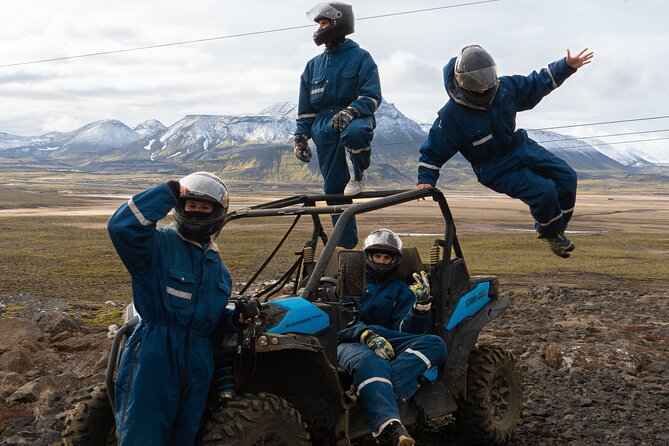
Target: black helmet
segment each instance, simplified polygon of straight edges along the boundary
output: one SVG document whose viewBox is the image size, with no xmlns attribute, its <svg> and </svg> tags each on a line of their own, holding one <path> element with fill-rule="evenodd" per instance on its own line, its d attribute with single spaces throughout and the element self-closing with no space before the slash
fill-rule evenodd
<svg viewBox="0 0 669 446">
<path fill-rule="evenodd" d="M 329 42 L 338 38 L 343 37 L 354 32 L 354 16 L 352 6 L 344 3 L 334 2 L 328 2 L 319 4 L 306 13 L 308 18 L 318 23 L 322 19 L 328 19 L 332 23 L 326 28 L 317 30 L 313 35 L 314 42 L 318 45 Z"/>
<path fill-rule="evenodd" d="M 466 90 L 482 93 L 489 90 L 498 84 L 497 70 L 495 62 L 491 55 L 479 45 L 470 45 L 463 48 L 456 59 L 455 68 L 455 79 L 462 88 Z"/>
<path fill-rule="evenodd" d="M 368 267 L 368 272 L 375 280 L 384 280 L 392 273 L 396 270 L 400 263 L 402 256 L 402 241 L 395 233 L 387 229 L 378 229 L 371 232 L 364 241 L 363 249 L 366 254 L 366 263 Z M 385 253 L 390 255 L 394 258 L 391 263 L 386 265 L 375 263 L 372 259 L 373 253 Z"/>
<path fill-rule="evenodd" d="M 209 172 L 195 172 L 179 180 L 180 185 L 188 189 L 188 193 L 178 198 L 174 211 L 174 217 L 179 233 L 189 240 L 200 241 L 206 241 L 211 237 L 215 238 L 222 227 L 227 213 L 229 201 L 229 194 L 227 188 L 221 179 Z M 184 207 L 187 200 L 193 200 L 211 202 L 214 206 L 213 213 L 189 212 L 185 211 Z"/>
</svg>

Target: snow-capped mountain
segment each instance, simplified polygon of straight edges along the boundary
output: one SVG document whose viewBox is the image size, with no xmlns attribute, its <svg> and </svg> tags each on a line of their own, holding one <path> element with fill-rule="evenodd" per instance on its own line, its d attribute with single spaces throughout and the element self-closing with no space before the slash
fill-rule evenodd
<svg viewBox="0 0 669 446">
<path fill-rule="evenodd" d="M 120 121 L 116 120 L 99 120 L 70 132 L 52 132 L 36 137 L 28 137 L 20 141 L 20 144 L 10 147 L 5 146 L 3 155 L 25 156 L 56 157 L 62 155 L 70 157 L 81 153 L 102 152 L 106 150 L 124 147 L 143 137 Z"/>
<path fill-rule="evenodd" d="M 141 123 L 136 126 L 133 130 L 139 134 L 143 137 L 150 136 L 158 132 L 165 130 L 167 127 L 159 121 L 154 119 L 150 119 Z"/>
<path fill-rule="evenodd" d="M 30 137 L 26 137 L 0 132 L 0 150 L 17 147 L 25 145 L 29 143 L 31 139 Z"/>
<path fill-rule="evenodd" d="M 214 169 L 230 178 L 266 181 L 318 182 L 320 177 L 315 155 L 309 164 L 298 163 L 292 155 L 292 143 L 297 107 L 293 102 L 278 102 L 254 114 L 244 115 L 188 115 L 167 128 L 156 120 L 145 121 L 133 129 L 116 120 L 97 121 L 70 132 L 51 132 L 35 137 L 25 137 L 0 133 L 0 157 L 35 157 L 69 162 L 79 168 L 85 164 L 88 169 L 125 169 L 133 166 L 151 170 L 160 163 L 162 169 L 188 169 L 195 165 Z M 414 183 L 419 146 L 425 141 L 430 124 L 420 124 L 403 115 L 393 104 L 383 101 L 376 113 L 376 126 L 373 143 L 371 175 L 376 181 Z M 620 149 L 547 131 L 529 131 L 530 137 L 566 161 L 578 171 L 601 177 L 605 172 L 618 173 L 642 172 L 658 166 L 649 161 L 640 151 Z M 447 182 L 470 181 L 474 178 L 468 164 L 459 154 L 443 166 L 448 172 L 441 175 Z"/>
</svg>

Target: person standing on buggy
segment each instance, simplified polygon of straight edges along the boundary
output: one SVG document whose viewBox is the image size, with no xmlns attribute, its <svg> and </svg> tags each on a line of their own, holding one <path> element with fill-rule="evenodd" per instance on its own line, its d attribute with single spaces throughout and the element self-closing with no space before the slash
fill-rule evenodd
<svg viewBox="0 0 669 446">
<path fill-rule="evenodd" d="M 218 330 L 225 332 L 239 332 L 257 317 L 257 308 L 226 308 L 231 292 L 231 277 L 214 242 L 222 227 L 228 208 L 229 195 L 226 186 L 218 177 L 206 172 L 196 172 L 181 179 L 160 184 L 134 196 L 117 210 L 108 222 L 108 232 L 120 258 L 132 277 L 133 303 L 141 319 L 126 345 L 120 363 L 116 381 L 115 414 L 119 445 L 168 445 L 173 446 L 194 445 L 213 375 L 214 361 L 210 336 Z M 174 209 L 175 224 L 157 228 L 156 223 Z"/>
<path fill-rule="evenodd" d="M 312 38 L 317 46 L 325 44 L 325 51 L 308 62 L 301 76 L 294 146 L 294 154 L 300 161 L 310 162 L 312 154 L 308 142 L 311 138 L 316 147 L 320 171 L 324 179 L 324 192 L 328 194 L 339 194 L 343 192 L 345 196 L 355 196 L 363 191 L 367 180 L 365 172 L 370 165 L 371 143 L 376 122 L 374 115 L 382 100 L 377 66 L 369 53 L 346 36 L 354 32 L 354 15 L 351 5 L 337 2 L 320 3 L 306 14 L 319 25 Z M 358 241 L 356 223 L 353 219 L 348 225 L 339 243 L 342 248 L 354 248 Z M 350 199 L 328 201 L 329 205 L 352 203 Z M 349 172 L 346 157 L 347 152 L 353 165 L 353 177 Z M 337 215 L 332 217 L 333 225 L 338 220 Z"/>
<path fill-rule="evenodd" d="M 353 326 L 340 331 L 338 335 L 339 344 L 337 352 L 339 366 L 353 376 L 353 387 L 365 410 L 374 437 L 382 436 L 393 446 L 411 446 L 416 443 L 402 424 L 397 400 L 408 400 L 418 389 L 420 379 L 424 372 L 439 364 L 446 357 L 446 346 L 443 340 L 438 336 L 425 333 L 429 323 L 432 300 L 428 278 L 425 272 L 413 273 L 417 283 L 410 286 L 402 280 L 393 276 L 402 259 L 402 240 L 389 229 L 377 229 L 369 234 L 363 243 L 366 255 L 367 275 L 366 293 L 359 303 L 359 322 Z"/>
<path fill-rule="evenodd" d="M 586 49 L 573 56 L 567 49 L 567 56 L 552 63 L 540 71 L 524 76 L 519 75 L 498 77 L 496 65 L 491 55 L 478 45 L 470 45 L 463 48 L 457 57 L 450 60 L 443 70 L 445 88 L 450 99 L 438 113 L 438 117 L 431 128 L 427 139 L 420 149 L 417 188 L 435 186 L 443 164 L 459 151 L 470 162 L 479 182 L 495 191 L 521 200 L 530 207 L 538 237 L 549 244 L 550 249 L 558 256 L 568 258 L 576 245 L 564 235 L 573 213 L 576 197 L 577 179 L 576 172 L 565 162 L 529 138 L 525 130 L 516 128 L 516 112 L 532 109 L 547 95 L 583 66 L 590 63 L 594 53 Z"/>
</svg>

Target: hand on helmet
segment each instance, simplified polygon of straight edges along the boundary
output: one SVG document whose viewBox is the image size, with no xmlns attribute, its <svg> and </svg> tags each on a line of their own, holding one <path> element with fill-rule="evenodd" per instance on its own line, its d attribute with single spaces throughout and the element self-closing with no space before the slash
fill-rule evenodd
<svg viewBox="0 0 669 446">
<path fill-rule="evenodd" d="M 332 127 L 336 130 L 340 132 L 344 130 L 354 119 L 359 117 L 360 113 L 358 109 L 354 107 L 350 106 L 335 114 L 332 120 Z"/>
<path fill-rule="evenodd" d="M 433 298 L 430 293 L 430 288 L 429 279 L 425 271 L 421 271 L 420 275 L 414 272 L 412 277 L 415 279 L 415 283 L 409 286 L 409 287 L 416 297 L 416 300 L 413 307 L 418 311 L 425 312 L 430 310 Z"/>
<path fill-rule="evenodd" d="M 379 335 L 371 330 L 364 330 L 360 337 L 360 341 L 373 351 L 378 356 L 386 360 L 390 360 L 394 358 L 395 354 L 392 345 L 383 337 Z"/>
<path fill-rule="evenodd" d="M 297 159 L 303 162 L 308 163 L 311 159 L 312 154 L 308 144 L 308 139 L 306 135 L 302 134 L 296 134 L 294 138 L 294 153 Z"/>
</svg>

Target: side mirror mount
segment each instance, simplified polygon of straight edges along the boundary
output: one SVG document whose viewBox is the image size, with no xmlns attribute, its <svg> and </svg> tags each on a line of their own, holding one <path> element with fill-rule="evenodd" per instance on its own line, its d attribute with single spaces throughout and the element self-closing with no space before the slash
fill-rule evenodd
<svg viewBox="0 0 669 446">
<path fill-rule="evenodd" d="M 365 295 L 366 289 L 366 264 L 364 251 L 356 250 L 340 250 L 338 258 L 338 270 L 337 293 L 340 298 L 345 297 L 349 297 L 355 299 L 360 299 Z"/>
</svg>

